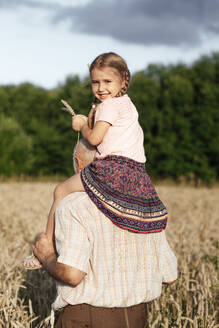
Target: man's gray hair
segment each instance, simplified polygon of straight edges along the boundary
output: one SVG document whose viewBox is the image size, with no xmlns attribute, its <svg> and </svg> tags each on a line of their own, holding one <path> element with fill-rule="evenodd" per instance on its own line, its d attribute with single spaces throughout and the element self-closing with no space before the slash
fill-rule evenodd
<svg viewBox="0 0 219 328">
<path fill-rule="evenodd" d="M 92 162 L 95 156 L 96 152 L 96 147 L 95 147 L 91 145 L 84 139 L 80 139 L 76 144 L 73 151 L 73 165 L 75 173 L 79 172 L 78 171 L 77 163 L 76 159 L 79 155 L 84 164 L 84 166 L 85 166 Z"/>
</svg>

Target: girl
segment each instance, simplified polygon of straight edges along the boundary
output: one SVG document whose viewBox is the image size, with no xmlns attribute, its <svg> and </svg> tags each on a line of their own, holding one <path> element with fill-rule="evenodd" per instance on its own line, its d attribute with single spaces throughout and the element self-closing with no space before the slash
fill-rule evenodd
<svg viewBox="0 0 219 328">
<path fill-rule="evenodd" d="M 89 119 L 82 115 L 73 116 L 72 126 L 74 130 L 81 131 L 82 135 L 89 143 L 97 148 L 96 158 L 79 173 L 58 185 L 54 192 L 54 200 L 49 214 L 46 231 L 47 236 L 54 240 L 54 215 L 58 202 L 64 197 L 70 193 L 78 191 L 85 191 L 98 208 L 117 226 L 130 231 L 140 233 L 158 232 L 165 229 L 167 220 L 167 210 L 159 198 L 145 170 L 146 159 L 143 144 L 143 131 L 139 124 L 137 110 L 126 93 L 130 82 L 130 74 L 126 62 L 117 54 L 111 52 L 99 55 L 89 67 L 94 101 Z M 38 268 L 41 263 L 32 255 L 24 263 L 26 268 Z"/>
</svg>

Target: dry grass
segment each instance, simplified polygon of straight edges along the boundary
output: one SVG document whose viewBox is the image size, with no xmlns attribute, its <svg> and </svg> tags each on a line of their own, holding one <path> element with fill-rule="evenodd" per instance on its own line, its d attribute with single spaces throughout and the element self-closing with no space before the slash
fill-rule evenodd
<svg viewBox="0 0 219 328">
<path fill-rule="evenodd" d="M 170 287 L 164 287 L 162 297 L 150 305 L 150 328 L 166 327 L 199 328 L 214 328 L 218 327 L 216 316 L 216 298 L 218 258 L 219 192 L 219 188 L 204 188 L 196 189 L 191 187 L 169 186 L 160 186 L 157 190 L 168 207 L 170 216 L 167 231 L 168 240 L 178 258 L 179 264 L 179 270 L 182 274 L 177 283 Z M 22 258 L 30 252 L 30 246 L 37 234 L 44 230 L 46 218 L 51 200 L 54 184 L 46 183 L 16 183 L 1 183 L 0 188 L 0 247 L 1 251 L 0 262 L 1 273 L 0 286 L 0 327 L 8 328 L 13 327 L 47 327 L 50 313 L 50 305 L 55 296 L 55 288 L 53 280 L 42 270 L 25 272 L 20 265 Z"/>
</svg>

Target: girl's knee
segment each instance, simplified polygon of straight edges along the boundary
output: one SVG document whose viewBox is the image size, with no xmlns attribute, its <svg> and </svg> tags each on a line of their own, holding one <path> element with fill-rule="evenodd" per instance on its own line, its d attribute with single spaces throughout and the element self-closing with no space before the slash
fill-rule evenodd
<svg viewBox="0 0 219 328">
<path fill-rule="evenodd" d="M 53 194 L 54 196 L 54 200 L 55 200 L 63 198 L 64 190 L 63 184 L 61 183 L 59 184 L 55 187 Z"/>
<path fill-rule="evenodd" d="M 84 188 L 81 181 L 80 176 L 81 175 L 75 175 L 65 181 L 60 183 L 55 187 L 54 192 L 54 200 L 60 200 L 69 194 L 75 192 L 80 191 L 84 191 Z"/>
</svg>

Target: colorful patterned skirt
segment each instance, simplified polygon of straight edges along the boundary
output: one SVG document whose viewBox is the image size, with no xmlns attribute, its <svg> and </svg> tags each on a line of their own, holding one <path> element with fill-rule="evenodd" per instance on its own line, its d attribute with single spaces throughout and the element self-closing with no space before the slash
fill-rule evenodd
<svg viewBox="0 0 219 328">
<path fill-rule="evenodd" d="M 121 228 L 134 232 L 143 233 L 157 232 L 165 229 L 167 221 L 167 212 L 166 208 L 158 196 L 145 169 L 145 164 L 137 162 L 131 159 L 121 156 L 111 155 L 101 159 L 96 159 L 81 171 L 81 177 L 85 190 L 90 198 L 94 203 L 113 223 Z"/>
</svg>

